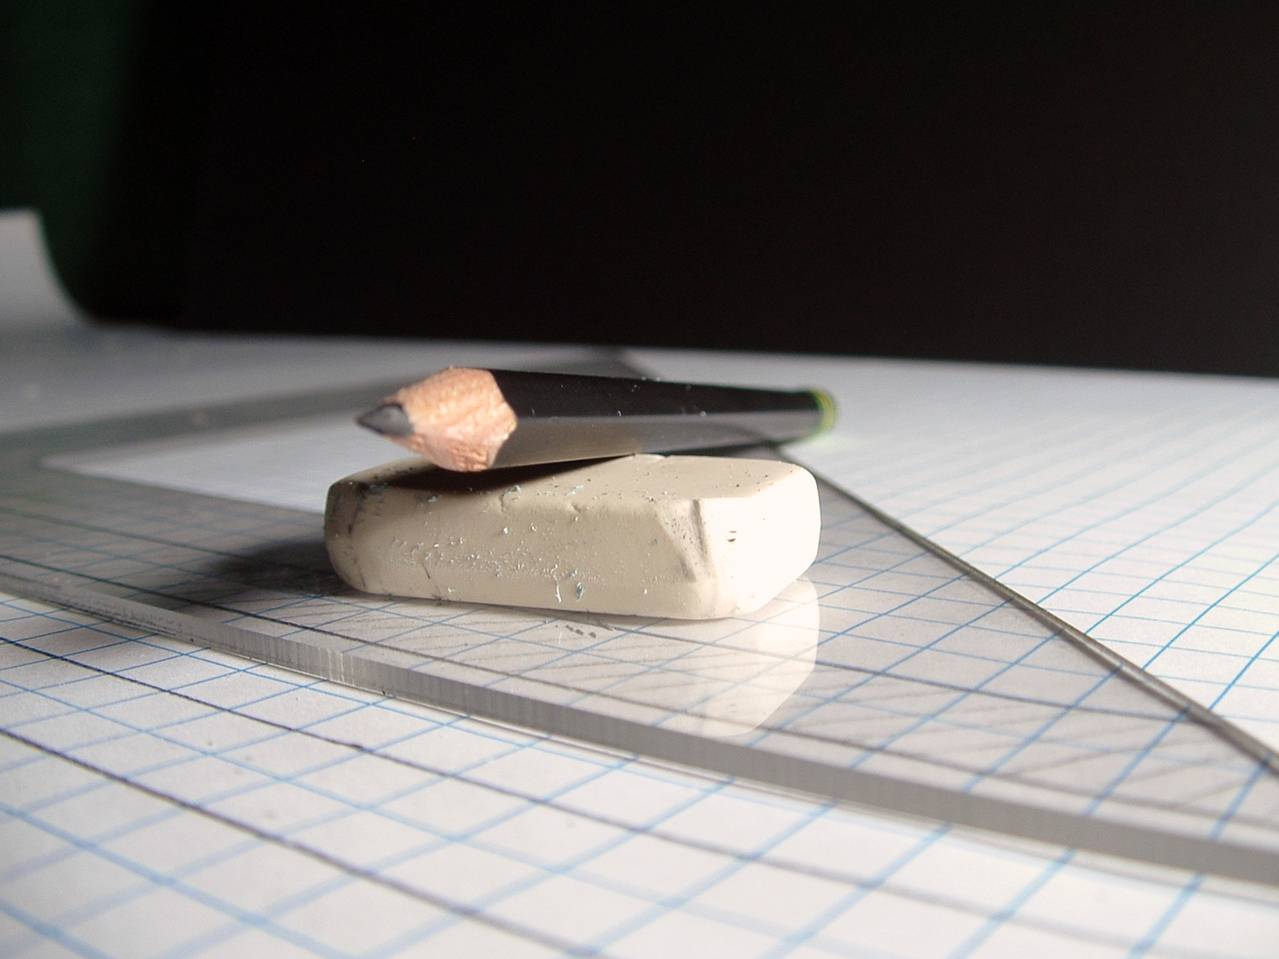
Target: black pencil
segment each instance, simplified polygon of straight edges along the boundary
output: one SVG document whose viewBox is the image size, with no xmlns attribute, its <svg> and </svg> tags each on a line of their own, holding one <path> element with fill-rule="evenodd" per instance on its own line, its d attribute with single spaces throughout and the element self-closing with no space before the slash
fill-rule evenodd
<svg viewBox="0 0 1279 959">
<path fill-rule="evenodd" d="M 823 391 L 778 391 L 595 376 L 450 367 L 401 390 L 359 418 L 358 422 L 448 470 L 471 472 L 494 468 L 620 456 L 641 452 L 662 453 L 795 440 L 829 428 L 834 419 L 834 402 Z"/>
</svg>

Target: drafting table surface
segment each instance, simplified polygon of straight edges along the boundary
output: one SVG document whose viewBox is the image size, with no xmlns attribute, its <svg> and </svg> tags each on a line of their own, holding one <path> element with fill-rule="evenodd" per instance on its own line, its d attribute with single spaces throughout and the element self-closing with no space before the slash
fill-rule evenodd
<svg viewBox="0 0 1279 959">
<path fill-rule="evenodd" d="M 0 901 L 8 918 L 0 948 L 20 955 L 60 947 L 89 954 L 421 954 L 550 954 L 565 948 L 615 955 L 1004 955 L 1275 954 L 1279 916 L 1272 890 L 996 837 L 948 831 L 698 775 L 354 691 L 18 599 L 5 603 L 4 725 L 20 737 L 4 743 L 5 855 Z M 1278 697 L 1273 655 L 1273 526 L 1279 397 L 1272 383 L 805 358 L 706 356 L 634 351 L 632 361 L 665 377 L 830 387 L 844 414 L 836 434 L 793 448 L 792 454 L 1233 719 L 1273 746 Z M 85 365 L 76 387 L 115 414 L 289 392 L 278 370 L 313 388 L 426 370 L 445 362 L 551 362 L 579 356 L 571 350 L 447 346 L 399 356 L 375 344 L 255 344 L 236 357 L 236 343 L 134 334 L 58 334 L 22 354 L 25 374 L 7 377 L 6 422 L 30 426 L 49 383 L 30 371 Z M 126 479 L 131 469 L 224 495 L 229 478 L 174 449 L 151 448 L 86 459 L 77 468 Z M 147 350 L 153 366 L 169 355 L 188 366 L 146 397 L 129 398 Z M 254 472 L 259 488 L 238 495 L 305 508 L 323 475 L 283 491 Z M 246 433 L 221 439 L 268 468 L 271 454 Z"/>
</svg>

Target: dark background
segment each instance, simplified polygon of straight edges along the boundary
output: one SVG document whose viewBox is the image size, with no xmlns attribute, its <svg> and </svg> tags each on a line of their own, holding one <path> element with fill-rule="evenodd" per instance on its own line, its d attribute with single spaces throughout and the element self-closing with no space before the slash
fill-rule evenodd
<svg viewBox="0 0 1279 959">
<path fill-rule="evenodd" d="M 1 139 L 12 144 L 0 168 L 0 203 L 40 205 L 60 271 L 77 297 L 98 315 L 209 329 L 622 343 L 953 358 L 1279 375 L 1279 4 L 948 5 L 846 4 L 836 16 L 783 5 L 661 10 L 595 6 L 511 9 L 478 4 L 418 4 L 395 11 L 363 4 L 160 4 L 140 0 L 2 1 Z"/>
</svg>

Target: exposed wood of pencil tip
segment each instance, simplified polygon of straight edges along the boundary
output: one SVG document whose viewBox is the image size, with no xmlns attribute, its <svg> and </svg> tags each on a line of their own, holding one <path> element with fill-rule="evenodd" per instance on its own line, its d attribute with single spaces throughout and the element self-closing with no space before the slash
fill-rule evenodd
<svg viewBox="0 0 1279 959">
<path fill-rule="evenodd" d="M 463 472 L 477 472 L 491 467 L 502 445 L 518 425 L 516 414 L 506 401 L 491 372 L 482 369 L 451 367 L 398 391 L 359 419 L 360 423 L 443 468 Z"/>
</svg>

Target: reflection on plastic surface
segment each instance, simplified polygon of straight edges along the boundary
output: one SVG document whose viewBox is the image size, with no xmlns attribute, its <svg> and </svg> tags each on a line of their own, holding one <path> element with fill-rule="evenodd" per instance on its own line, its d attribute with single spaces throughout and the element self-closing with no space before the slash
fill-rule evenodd
<svg viewBox="0 0 1279 959">
<path fill-rule="evenodd" d="M 680 657 L 679 671 L 686 679 L 656 688 L 673 714 L 662 725 L 668 729 L 721 739 L 748 733 L 764 724 L 796 691 L 813 671 L 820 632 L 820 607 L 814 586 L 802 578 L 785 589 L 778 597 L 759 611 L 761 621 L 736 634 L 711 640 Z M 695 639 L 698 624 L 692 624 L 684 634 Z"/>
<path fill-rule="evenodd" d="M 316 515 L 28 467 L 5 472 L 0 503 L 8 515 L 0 536 L 0 572 L 37 590 L 73 589 L 52 599 L 343 682 L 651 756 L 827 796 L 1138 858 L 1279 884 L 1279 781 L 1263 748 L 1091 642 L 830 486 L 821 485 L 823 534 L 817 560 L 794 591 L 753 614 L 703 622 L 617 617 L 563 617 L 537 611 L 372 597 L 343 587 L 328 567 Z"/>
</svg>

